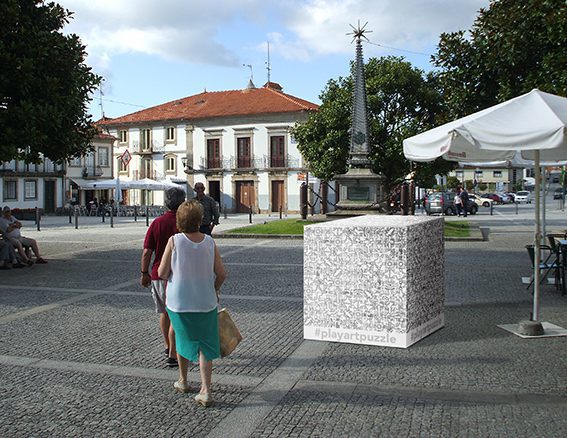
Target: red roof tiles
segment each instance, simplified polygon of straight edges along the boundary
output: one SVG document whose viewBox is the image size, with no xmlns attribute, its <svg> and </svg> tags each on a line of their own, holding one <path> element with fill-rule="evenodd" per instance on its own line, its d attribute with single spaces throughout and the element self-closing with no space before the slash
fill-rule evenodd
<svg viewBox="0 0 567 438">
<path fill-rule="evenodd" d="M 318 110 L 318 105 L 284 93 L 271 87 L 263 87 L 251 89 L 211 92 L 205 92 L 169 102 L 120 117 L 99 121 L 101 125 L 107 126 L 160 121 L 165 120 L 184 120 L 188 121 L 220 117 L 233 116 L 255 115 L 273 113 L 283 113 Z"/>
</svg>

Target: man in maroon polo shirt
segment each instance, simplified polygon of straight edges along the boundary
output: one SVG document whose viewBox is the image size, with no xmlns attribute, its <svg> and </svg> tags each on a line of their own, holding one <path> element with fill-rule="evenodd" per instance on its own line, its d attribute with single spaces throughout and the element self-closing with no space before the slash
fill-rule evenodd
<svg viewBox="0 0 567 438">
<path fill-rule="evenodd" d="M 178 208 L 185 200 L 185 192 L 180 188 L 170 188 L 165 193 L 165 205 L 167 209 L 166 213 L 154 220 L 150 226 L 145 236 L 144 247 L 141 259 L 141 285 L 145 287 L 151 287 L 151 291 L 155 304 L 156 311 L 160 316 L 159 322 L 165 345 L 166 365 L 172 367 L 178 366 L 175 344 L 175 335 L 168 316 L 165 305 L 166 281 L 159 278 L 158 273 L 158 269 L 163 254 L 169 238 L 178 232 L 176 225 L 176 212 Z M 153 264 L 150 273 L 150 263 L 152 258 L 152 254 L 154 254 Z"/>
</svg>

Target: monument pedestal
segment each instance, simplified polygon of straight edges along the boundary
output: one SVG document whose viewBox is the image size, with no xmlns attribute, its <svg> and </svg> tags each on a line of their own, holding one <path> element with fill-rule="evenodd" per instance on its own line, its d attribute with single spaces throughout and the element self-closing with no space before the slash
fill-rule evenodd
<svg viewBox="0 0 567 438">
<path fill-rule="evenodd" d="M 443 218 L 367 215 L 306 226 L 304 234 L 304 338 L 308 339 L 406 348 L 444 326 L 444 259 Z"/>
<path fill-rule="evenodd" d="M 336 211 L 328 214 L 331 216 L 351 216 L 367 214 L 375 214 L 381 212 L 378 203 L 382 197 L 381 188 L 381 177 L 368 168 L 352 168 L 345 174 L 336 176 L 334 179 L 339 185 L 339 200 L 336 207 Z"/>
</svg>

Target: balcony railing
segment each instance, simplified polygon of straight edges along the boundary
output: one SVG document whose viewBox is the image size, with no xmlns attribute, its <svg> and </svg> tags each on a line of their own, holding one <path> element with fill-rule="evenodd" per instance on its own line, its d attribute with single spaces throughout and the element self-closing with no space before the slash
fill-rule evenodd
<svg viewBox="0 0 567 438">
<path fill-rule="evenodd" d="M 102 166 L 88 166 L 83 168 L 83 177 L 96 177 L 101 176 L 103 175 L 103 171 L 101 167 Z"/>
<path fill-rule="evenodd" d="M 252 157 L 238 157 L 232 156 L 228 158 L 224 157 L 220 158 L 201 158 L 200 163 L 200 168 L 206 170 L 235 170 L 252 169 L 259 170 L 293 168 L 298 168 L 300 164 L 300 160 L 289 155 L 285 157 L 270 157 L 266 155 L 260 158 Z"/>
<path fill-rule="evenodd" d="M 159 153 L 163 153 L 165 149 L 165 145 L 163 143 L 153 140 L 148 144 L 146 142 L 132 141 L 132 152 L 136 154 L 144 154 Z"/>
</svg>

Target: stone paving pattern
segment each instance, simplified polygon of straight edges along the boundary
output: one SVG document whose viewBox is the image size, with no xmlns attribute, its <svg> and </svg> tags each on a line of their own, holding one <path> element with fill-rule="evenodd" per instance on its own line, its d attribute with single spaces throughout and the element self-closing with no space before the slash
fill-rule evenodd
<svg viewBox="0 0 567 438">
<path fill-rule="evenodd" d="M 302 338 L 302 241 L 254 239 L 217 240 L 230 276 L 223 290 L 223 305 L 229 308 L 246 338 L 232 356 L 214 364 L 215 404 L 207 410 L 194 405 L 191 394 L 174 394 L 172 387 L 177 372 L 165 368 L 157 320 L 148 291 L 138 286 L 140 253 L 146 224 L 120 223 L 112 230 L 94 222 L 77 231 L 58 222 L 34 232 L 28 222 L 25 234 L 38 239 L 50 264 L 0 272 L 0 436 L 21 437 L 38 436 L 205 436 L 218 430 L 232 430 L 224 436 L 282 437 L 425 436 L 464 436 L 565 437 L 567 433 L 567 338 L 524 340 L 498 328 L 497 324 L 515 323 L 530 316 L 532 296 L 519 279 L 530 274 L 530 265 L 524 246 L 531 238 L 529 220 L 501 222 L 488 218 L 493 233 L 489 242 L 445 242 L 446 327 L 406 349 L 328 343 L 309 360 L 297 359 L 291 365 L 301 376 L 283 390 L 263 390 L 286 375 L 285 365 L 305 343 Z M 551 284 L 542 287 L 542 315 L 544 320 L 567 328 L 567 297 L 562 297 Z M 244 405 L 248 427 L 225 423 Z M 197 389 L 197 367 L 190 368 L 191 386 Z"/>
</svg>

